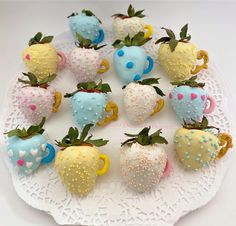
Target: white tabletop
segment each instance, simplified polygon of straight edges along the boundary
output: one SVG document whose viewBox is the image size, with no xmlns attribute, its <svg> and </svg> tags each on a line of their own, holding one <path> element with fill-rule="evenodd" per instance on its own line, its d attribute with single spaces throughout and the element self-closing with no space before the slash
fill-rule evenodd
<svg viewBox="0 0 236 226">
<path fill-rule="evenodd" d="M 218 67 L 222 74 L 228 93 L 229 107 L 232 113 L 236 116 L 236 109 L 234 95 L 235 93 L 236 75 L 234 62 L 236 58 L 236 44 L 235 40 L 236 34 L 236 2 L 218 2 L 210 1 L 200 2 L 187 1 L 189 2 L 167 1 L 163 2 L 162 1 L 132 1 L 132 4 L 138 9 L 146 9 L 145 13 L 149 16 L 148 19 L 154 26 L 164 26 L 172 28 L 178 31 L 182 25 L 188 22 L 193 42 L 201 48 L 208 51 L 210 57 Z M 117 12 L 124 12 L 128 5 L 127 1 L 88 1 L 69 1 L 59 2 L 55 1 L 47 2 L 48 1 L 10 2 L 0 2 L 0 66 L 1 70 L 0 75 L 0 106 L 2 110 L 5 107 L 1 105 L 3 96 L 6 91 L 8 84 L 21 62 L 21 53 L 29 39 L 32 35 L 39 31 L 49 35 L 53 34 L 56 35 L 68 29 L 66 17 L 75 11 L 79 11 L 84 8 L 91 9 L 100 18 L 104 21 L 112 19 L 109 16 Z M 213 200 L 204 207 L 189 214 L 181 219 L 176 225 L 179 226 L 197 226 L 195 225 L 208 226 L 210 225 L 219 226 L 225 225 L 230 226 L 236 226 L 236 220 L 235 208 L 236 198 L 236 179 L 235 175 L 236 169 L 236 159 L 234 159 L 219 191 Z M 30 207 L 21 200 L 17 195 L 13 187 L 7 170 L 2 160 L 0 160 L 1 183 L 0 188 L 0 225 L 9 226 L 17 225 L 32 226 L 53 226 L 57 225 L 51 217 L 44 213 Z"/>
</svg>

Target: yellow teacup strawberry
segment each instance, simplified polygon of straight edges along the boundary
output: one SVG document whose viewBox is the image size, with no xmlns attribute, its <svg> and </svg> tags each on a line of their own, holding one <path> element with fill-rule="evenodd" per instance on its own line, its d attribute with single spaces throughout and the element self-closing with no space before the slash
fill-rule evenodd
<svg viewBox="0 0 236 226">
<path fill-rule="evenodd" d="M 188 30 L 188 23 L 182 27 L 180 34 L 180 38 L 178 41 L 173 31 L 169 29 L 162 27 L 166 32 L 169 37 L 163 37 L 157 40 L 156 43 L 157 44 L 161 43 L 158 51 L 158 55 L 160 64 L 173 81 L 179 81 L 187 79 L 193 75 L 191 74 L 196 74 L 203 69 L 207 69 L 208 57 L 208 53 L 203 50 L 198 51 L 198 48 L 194 44 L 189 42 L 192 36 L 187 34 Z M 196 65 L 197 61 L 203 59 L 203 65 Z"/>
<path fill-rule="evenodd" d="M 42 80 L 48 76 L 56 73 L 58 68 L 62 67 L 66 64 L 66 59 L 65 55 L 61 52 L 56 50 L 54 46 L 51 43 L 53 36 L 43 36 L 41 32 L 39 32 L 32 38 L 31 38 L 28 44 L 29 46 L 23 52 L 22 57 L 23 61 L 28 69 L 28 71 L 34 74 L 40 80 Z"/>
<path fill-rule="evenodd" d="M 223 133 L 219 133 L 219 129 L 212 126 L 208 126 L 208 120 L 204 117 L 201 122 L 196 122 L 195 120 L 193 124 L 184 124 L 182 128 L 178 129 L 175 134 L 174 142 L 177 153 L 180 160 L 186 169 L 197 170 L 204 167 L 208 165 L 216 159 L 223 157 L 229 149 L 233 147 L 232 142 L 232 138 L 229 134 Z M 216 129 L 217 133 L 214 133 L 214 129 Z"/>
<path fill-rule="evenodd" d="M 85 196 L 92 190 L 95 185 L 96 180 L 97 176 L 100 176 L 106 173 L 109 167 L 109 159 L 107 155 L 99 153 L 101 152 L 95 147 L 99 147 L 107 144 L 108 140 L 99 139 L 95 140 L 92 140 L 92 135 L 87 137 L 89 130 L 94 124 L 87 124 L 84 128 L 80 134 L 79 133 L 77 128 L 70 127 L 67 135 L 60 142 L 56 141 L 58 146 L 63 149 L 57 153 L 55 160 L 55 167 L 62 181 L 70 192 L 76 194 L 80 196 Z M 104 163 L 102 168 L 99 167 L 101 159 Z"/>
</svg>

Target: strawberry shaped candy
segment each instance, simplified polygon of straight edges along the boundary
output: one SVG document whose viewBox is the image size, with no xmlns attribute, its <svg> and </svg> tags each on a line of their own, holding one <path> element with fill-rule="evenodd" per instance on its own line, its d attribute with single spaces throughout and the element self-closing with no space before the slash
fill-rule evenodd
<svg viewBox="0 0 236 226">
<path fill-rule="evenodd" d="M 42 33 L 38 32 L 33 38 L 31 38 L 28 45 L 30 45 L 23 52 L 22 57 L 23 61 L 30 72 L 34 74 L 39 79 L 37 80 L 42 80 L 46 78 L 48 75 L 56 73 L 58 68 L 60 68 L 64 66 L 66 62 L 66 58 L 64 54 L 61 52 L 57 51 L 53 45 L 51 43 L 53 36 L 47 36 L 43 37 Z"/>
<path fill-rule="evenodd" d="M 115 103 L 111 101 L 107 101 L 107 92 L 111 92 L 111 89 L 109 85 L 105 83 L 103 84 L 101 80 L 97 85 L 95 82 L 79 83 L 75 92 L 69 94 L 67 93 L 64 97 L 70 97 L 72 105 L 73 113 L 75 119 L 79 126 L 82 128 L 87 124 L 91 123 L 95 125 L 104 126 L 112 121 L 117 120 L 118 116 L 118 107 Z M 112 114 L 108 116 L 105 116 L 105 112 L 111 112 Z"/>
<path fill-rule="evenodd" d="M 100 54 L 95 50 L 97 50 L 105 46 L 106 45 L 99 46 L 99 47 L 96 45 L 92 45 L 91 41 L 88 39 L 84 39 L 81 35 L 77 33 L 77 38 L 78 42 L 76 42 L 76 44 L 78 48 L 73 49 L 70 53 L 68 59 L 69 67 L 75 76 L 78 82 L 83 82 L 94 81 L 97 75 L 97 74 L 101 74 L 104 73 L 109 70 L 109 64 L 108 60 L 104 59 L 101 58 Z"/>
<path fill-rule="evenodd" d="M 74 37 L 76 38 L 76 34 L 78 33 L 80 34 L 87 39 L 92 40 L 92 41 L 94 44 L 98 44 L 102 42 L 104 39 L 104 32 L 102 28 L 100 26 L 102 22 L 89 10 L 84 9 L 80 12 L 82 13 L 72 13 L 69 17 L 68 15 L 70 29 Z"/>
<path fill-rule="evenodd" d="M 107 144 L 108 140 L 99 139 L 95 140 L 91 140 L 92 136 L 87 137 L 89 129 L 94 125 L 88 123 L 84 128 L 80 134 L 77 128 L 70 127 L 67 135 L 60 142 L 56 141 L 58 146 L 62 148 L 57 154 L 55 160 L 55 168 L 59 175 L 62 181 L 65 185 L 69 191 L 80 196 L 85 196 L 92 190 L 95 185 L 97 176 L 100 176 L 106 173 L 109 167 L 109 159 L 107 155 L 99 153 L 101 152 L 95 147 L 99 147 Z M 101 159 L 104 163 L 103 168 L 99 169 L 100 161 Z"/>
<path fill-rule="evenodd" d="M 149 135 L 150 128 L 145 127 L 139 134 L 124 134 L 130 138 L 121 144 L 120 157 L 121 170 L 124 180 L 128 187 L 137 192 L 144 192 L 149 191 L 154 188 L 159 182 L 162 177 L 168 176 L 171 169 L 171 165 L 168 159 L 164 148 L 159 144 L 168 144 L 167 140 L 161 136 L 161 130 L 157 130 L 154 134 Z"/>
<path fill-rule="evenodd" d="M 38 80 L 35 75 L 29 72 L 30 73 L 23 73 L 23 75 L 28 77 L 29 80 L 18 79 L 18 81 L 26 85 L 21 88 L 18 93 L 17 99 L 18 103 L 18 108 L 29 122 L 35 124 L 39 123 L 43 117 L 49 118 L 53 112 L 57 112 L 59 107 L 61 103 L 61 93 L 57 91 L 52 87 L 47 84 L 52 81 L 56 76 L 56 74 L 50 75 L 42 80 Z"/>
<path fill-rule="evenodd" d="M 186 124 L 188 123 L 183 124 L 183 128 L 178 129 L 175 134 L 174 141 L 176 151 L 180 160 L 186 169 L 197 170 L 206 166 L 207 166 L 216 159 L 223 157 L 229 149 L 233 147 L 232 142 L 232 138 L 229 134 L 223 133 L 219 133 L 219 129 L 208 125 L 208 121 L 204 116 L 201 123 L 196 121 L 192 124 Z M 214 129 L 217 129 L 217 133 L 214 133 Z"/>
<path fill-rule="evenodd" d="M 162 96 L 166 95 L 154 84 L 159 84 L 159 78 L 149 78 L 142 81 L 134 82 L 130 83 L 126 86 L 123 87 L 123 95 L 124 107 L 127 115 L 129 119 L 133 122 L 137 123 L 141 123 L 151 116 L 152 116 L 163 109 L 164 105 L 164 101 L 163 99 L 159 99 L 157 95 Z"/>
<path fill-rule="evenodd" d="M 151 72 L 153 68 L 154 63 L 152 58 L 149 56 L 147 56 L 146 52 L 143 47 L 140 47 L 143 45 L 151 39 L 152 38 L 145 38 L 143 32 L 139 32 L 134 36 L 131 39 L 129 35 L 122 41 L 123 40 L 116 40 L 113 44 L 114 47 L 119 49 L 115 51 L 113 59 L 116 73 L 119 76 L 123 83 L 127 84 L 133 81 L 137 81 L 141 79 L 143 74 L 147 74 Z M 148 60 L 148 66 L 146 69 L 145 67 Z"/>
<path fill-rule="evenodd" d="M 189 42 L 191 36 L 187 34 L 188 28 L 188 23 L 182 27 L 180 34 L 180 38 L 178 41 L 173 31 L 169 29 L 162 27 L 166 32 L 169 37 L 163 37 L 156 41 L 156 45 L 157 44 L 161 43 L 158 51 L 158 55 L 160 64 L 169 76 L 171 80 L 175 81 L 184 80 L 188 78 L 193 74 L 197 74 L 199 72 L 203 69 L 207 69 L 208 57 L 208 53 L 203 50 L 198 51 L 197 47 L 192 43 Z M 204 63 L 201 65 L 195 65 L 197 60 L 200 60 L 203 59 Z"/>
<path fill-rule="evenodd" d="M 174 109 L 177 114 L 181 120 L 191 124 L 192 120 L 197 121 L 201 121 L 204 113 L 208 114 L 214 111 L 216 104 L 214 98 L 207 94 L 209 93 L 202 88 L 206 85 L 204 83 L 200 83 L 196 82 L 197 76 L 192 76 L 189 80 L 185 80 L 181 82 L 172 82 L 171 84 L 176 86 L 169 94 L 169 98 Z M 207 101 L 211 102 L 210 103 L 209 107 L 207 107 Z"/>
<path fill-rule="evenodd" d="M 44 131 L 43 126 L 45 122 L 45 118 L 43 118 L 39 125 L 31 126 L 27 129 L 24 128 L 20 129 L 18 127 L 11 131 L 4 133 L 8 135 L 8 143 L 7 150 L 9 158 L 15 169 L 21 173 L 26 174 L 30 174 L 34 172 L 41 164 L 48 164 L 54 159 L 55 155 L 55 150 L 53 146 L 49 144 L 46 138 L 42 135 Z"/>
<path fill-rule="evenodd" d="M 111 17 L 114 17 L 113 26 L 113 31 L 116 39 L 123 39 L 128 35 L 133 36 L 138 32 L 140 31 L 145 32 L 146 29 L 147 31 L 145 34 L 145 38 L 147 38 L 151 36 L 153 32 L 153 29 L 151 25 L 145 23 L 143 19 L 146 16 L 142 14 L 144 10 L 136 11 L 135 10 L 132 6 L 133 5 L 129 5 L 127 12 L 128 15 L 117 13 L 119 14 L 115 14 Z"/>
</svg>

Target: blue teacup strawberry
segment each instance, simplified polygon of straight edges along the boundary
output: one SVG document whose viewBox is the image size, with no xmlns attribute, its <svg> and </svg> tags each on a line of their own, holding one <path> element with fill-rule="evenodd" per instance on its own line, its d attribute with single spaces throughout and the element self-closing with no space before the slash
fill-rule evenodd
<svg viewBox="0 0 236 226">
<path fill-rule="evenodd" d="M 80 12 L 82 13 L 72 13 L 69 17 L 68 15 L 70 29 L 74 37 L 76 38 L 76 33 L 77 33 L 81 34 L 84 38 L 92 40 L 93 43 L 96 44 L 101 43 L 104 39 L 104 32 L 100 25 L 102 22 L 89 10 L 84 9 Z"/>
<path fill-rule="evenodd" d="M 21 173 L 28 174 L 32 173 L 42 164 L 48 164 L 54 159 L 55 155 L 55 150 L 53 146 L 49 144 L 46 138 L 42 135 L 44 131 L 43 126 L 45 122 L 45 118 L 43 118 L 41 122 L 37 125 L 31 126 L 27 129 L 24 128 L 20 129 L 18 127 L 4 134 L 8 134 L 8 143 L 7 150 L 9 158 L 15 169 Z"/>
<path fill-rule="evenodd" d="M 143 75 L 148 74 L 152 71 L 154 64 L 153 59 L 149 56 L 147 54 L 144 48 L 142 47 L 141 46 L 148 42 L 152 38 L 145 38 L 144 36 L 144 32 L 139 32 L 131 38 L 130 39 L 130 35 L 126 36 L 124 40 L 117 40 L 113 43 L 112 46 L 119 49 L 115 51 L 113 59 L 116 73 L 119 76 L 123 83 L 127 84 L 131 82 L 140 80 L 141 79 Z M 146 68 L 146 66 L 147 61 L 148 62 L 148 66 Z"/>
<path fill-rule="evenodd" d="M 93 82 L 81 83 L 77 84 L 77 90 L 72 93 L 67 93 L 64 97 L 70 97 L 72 105 L 73 113 L 75 120 L 82 129 L 86 124 L 95 124 L 100 126 L 104 126 L 112 121 L 117 120 L 118 116 L 118 106 L 113 102 L 108 100 L 107 93 L 112 91 L 109 84 L 100 82 L 98 83 Z M 105 115 L 105 112 L 111 112 L 111 115 Z"/>
<path fill-rule="evenodd" d="M 208 114 L 214 111 L 216 104 L 214 98 L 207 93 L 203 88 L 205 85 L 204 83 L 200 83 L 196 82 L 197 76 L 192 76 L 189 80 L 185 80 L 180 82 L 171 82 L 171 84 L 176 86 L 169 94 L 169 98 L 173 107 L 174 110 L 182 122 L 190 123 L 192 120 L 199 121 L 203 118 L 203 114 Z M 208 100 L 209 102 L 209 107 L 208 104 Z"/>
</svg>

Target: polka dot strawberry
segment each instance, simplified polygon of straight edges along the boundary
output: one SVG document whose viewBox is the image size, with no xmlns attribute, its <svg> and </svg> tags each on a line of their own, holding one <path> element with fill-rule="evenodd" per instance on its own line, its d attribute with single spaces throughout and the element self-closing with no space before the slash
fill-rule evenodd
<svg viewBox="0 0 236 226">
<path fill-rule="evenodd" d="M 129 137 L 129 139 L 122 143 L 120 154 L 120 160 L 122 176 L 124 180 L 128 187 L 137 192 L 145 192 L 154 189 L 159 182 L 161 178 L 168 176 L 170 172 L 171 168 L 171 164 L 164 149 L 161 144 L 168 144 L 167 140 L 161 136 L 161 128 L 149 136 L 150 127 L 148 128 L 146 127 L 137 134 L 129 134 L 125 133 L 125 135 Z"/>
<path fill-rule="evenodd" d="M 151 36 L 153 32 L 153 30 L 152 26 L 146 23 L 145 22 L 143 18 L 146 16 L 143 13 L 144 10 L 135 11 L 134 7 L 130 4 L 127 11 L 127 15 L 119 13 L 113 15 L 112 17 L 114 17 L 113 24 L 112 24 L 114 35 L 116 39 L 123 39 L 128 35 L 133 36 L 138 32 L 143 32 L 147 31 L 145 34 L 145 38 L 147 38 Z"/>
<path fill-rule="evenodd" d="M 102 126 L 108 125 L 111 121 L 117 120 L 118 116 L 118 106 L 114 102 L 108 101 L 107 92 L 111 92 L 111 88 L 107 83 L 103 83 L 101 81 L 98 83 L 93 82 L 83 83 L 79 83 L 77 86 L 77 90 L 72 93 L 67 93 L 64 97 L 70 97 L 72 106 L 73 112 L 74 117 L 79 126 L 82 128 L 87 124 L 92 124 Z M 107 113 L 111 112 L 111 115 L 105 115 L 106 111 Z"/>
<path fill-rule="evenodd" d="M 68 15 L 70 29 L 74 37 L 76 38 L 76 33 L 78 33 L 80 34 L 87 39 L 92 40 L 92 41 L 94 44 L 98 44 L 102 42 L 103 41 L 105 36 L 104 31 L 100 26 L 102 22 L 96 17 L 92 11 L 85 9 L 84 9 L 79 13 L 72 13 L 69 17 Z"/>
<path fill-rule="evenodd" d="M 20 173 L 26 174 L 30 174 L 34 172 L 42 164 L 48 164 L 54 159 L 55 155 L 55 150 L 53 146 L 49 144 L 46 138 L 42 135 L 44 131 L 43 126 L 45 122 L 45 118 L 43 118 L 39 125 L 31 126 L 27 129 L 24 128 L 20 129 L 18 127 L 4 134 L 8 134 L 8 140 L 7 153 L 11 162 L 16 170 Z"/>
<path fill-rule="evenodd" d="M 160 64 L 169 76 L 171 80 L 175 81 L 179 81 L 187 79 L 192 76 L 190 75 L 196 74 L 203 69 L 207 69 L 208 59 L 208 53 L 203 50 L 198 50 L 194 44 L 189 42 L 192 36 L 188 34 L 188 23 L 182 27 L 180 34 L 180 38 L 178 41 L 173 31 L 169 29 L 162 27 L 166 32 L 169 37 L 162 37 L 156 41 L 156 45 L 157 44 L 161 43 L 158 50 L 158 56 Z M 198 59 L 204 61 L 202 65 L 196 65 Z"/>
<path fill-rule="evenodd" d="M 130 121 L 137 123 L 141 123 L 143 122 L 151 116 L 152 116 L 159 112 L 163 109 L 164 105 L 164 100 L 159 98 L 158 96 L 162 96 L 161 97 L 165 96 L 161 89 L 156 86 L 156 84 L 159 84 L 159 78 L 148 78 L 150 79 L 145 79 L 141 81 L 129 83 L 128 85 L 123 87 L 123 95 L 124 109 Z"/>
<path fill-rule="evenodd" d="M 192 120 L 201 121 L 203 114 L 208 114 L 213 112 L 215 108 L 216 104 L 214 98 L 207 93 L 208 92 L 204 90 L 205 83 L 200 83 L 196 82 L 197 76 L 192 76 L 189 80 L 185 80 L 181 82 L 172 82 L 171 84 L 175 86 L 176 86 L 169 94 L 169 98 L 174 110 L 182 122 L 184 122 L 184 121 L 188 123 L 192 122 Z M 208 107 L 208 103 L 209 101 L 209 105 Z"/>
<path fill-rule="evenodd" d="M 218 128 L 212 126 L 208 126 L 208 121 L 204 116 L 201 122 L 194 121 L 192 124 L 188 123 L 183 124 L 183 128 L 181 128 L 176 131 L 174 139 L 175 149 L 181 162 L 186 169 L 193 170 L 197 170 L 207 166 L 214 161 L 222 157 L 226 154 L 229 149 L 233 147 L 232 138 L 229 134 L 225 133 L 220 133 Z"/>
<path fill-rule="evenodd" d="M 57 112 L 59 107 L 61 103 L 61 93 L 57 91 L 52 87 L 47 84 L 52 81 L 56 76 L 55 74 L 51 75 L 40 81 L 36 77 L 34 74 L 29 72 L 30 73 L 24 73 L 22 74 L 28 78 L 28 80 L 18 79 L 19 83 L 20 82 L 26 85 L 21 87 L 18 93 L 17 99 L 18 103 L 18 107 L 20 111 L 29 122 L 36 124 L 40 122 L 43 117 L 50 118 L 51 114 Z"/>
<path fill-rule="evenodd" d="M 68 60 L 69 67 L 72 72 L 75 76 L 78 82 L 83 82 L 94 81 L 96 78 L 97 74 L 102 74 L 109 70 L 109 61 L 106 59 L 102 59 L 102 58 L 97 50 L 107 45 L 98 46 L 92 44 L 91 40 L 83 38 L 80 34 L 77 33 L 77 38 L 78 42 L 76 42 L 76 45 L 78 47 L 74 49 L 69 53 Z"/>
<path fill-rule="evenodd" d="M 139 32 L 131 38 L 130 39 L 130 35 L 126 36 L 124 40 L 117 40 L 113 43 L 113 47 L 118 48 L 115 52 L 114 55 L 113 60 L 116 73 L 119 76 L 123 83 L 127 84 L 131 82 L 141 80 L 142 76 L 148 74 L 152 71 L 154 63 L 152 58 L 146 54 L 145 48 L 141 47 L 141 46 L 148 42 L 152 38 L 145 38 L 143 32 Z M 148 65 L 146 68 L 146 63 L 148 63 Z"/>
</svg>

